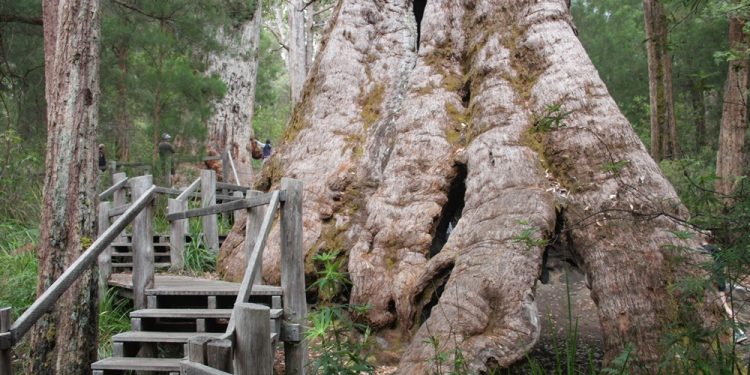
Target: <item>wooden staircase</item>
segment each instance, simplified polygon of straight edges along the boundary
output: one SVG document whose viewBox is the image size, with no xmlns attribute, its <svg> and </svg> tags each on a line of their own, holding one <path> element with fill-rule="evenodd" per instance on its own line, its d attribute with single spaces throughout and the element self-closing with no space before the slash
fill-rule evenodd
<svg viewBox="0 0 750 375">
<path fill-rule="evenodd" d="M 180 362 L 186 359 L 188 352 L 187 345 L 190 338 L 197 336 L 219 339 L 225 333 L 240 285 L 235 283 L 177 276 L 158 275 L 155 281 L 155 287 L 147 290 L 148 308 L 130 312 L 131 331 L 118 334 L 112 337 L 113 345 L 113 356 L 93 363 L 91 367 L 94 375 L 129 373 L 127 371 L 146 371 L 157 374 L 178 374 L 180 370 Z M 283 312 L 281 308 L 282 288 L 255 284 L 249 302 L 270 306 L 271 330 L 271 342 L 276 343 L 279 336 Z M 127 289 L 129 274 L 112 274 L 111 285 Z"/>
</svg>

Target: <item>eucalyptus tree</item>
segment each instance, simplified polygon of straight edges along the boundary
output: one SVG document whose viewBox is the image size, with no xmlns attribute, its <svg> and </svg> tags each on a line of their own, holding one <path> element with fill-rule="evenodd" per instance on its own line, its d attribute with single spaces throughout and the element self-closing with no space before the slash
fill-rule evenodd
<svg viewBox="0 0 750 375">
<path fill-rule="evenodd" d="M 46 170 L 44 187 L 42 220 L 40 224 L 38 296 L 91 244 L 96 235 L 96 200 L 97 174 L 96 155 L 97 151 L 96 132 L 98 122 L 100 45 L 100 10 L 98 0 L 44 0 L 43 5 L 45 84 L 47 124 Z M 37 374 L 86 374 L 97 353 L 97 279 L 94 271 L 89 270 L 82 275 L 59 300 L 55 307 L 34 325 L 31 340 L 31 359 L 33 372 Z"/>
<path fill-rule="evenodd" d="M 547 242 L 562 239 L 589 276 L 604 335 L 608 360 L 633 343 L 632 363 L 655 367 L 666 349 L 661 344 L 670 320 L 711 321 L 716 311 L 710 303 L 690 310 L 668 285 L 687 277 L 708 277 L 697 265 L 709 259 L 697 252 L 702 237 L 683 225 L 688 215 L 672 188 L 608 93 L 576 35 L 565 0 L 475 2 L 339 1 L 275 158 L 266 163 L 257 185 L 260 189 L 276 186 L 283 175 L 305 181 L 304 240 L 310 277 L 314 277 L 313 254 L 334 251 L 346 262 L 352 285 L 348 302 L 372 307 L 360 317 L 376 329 L 398 327 L 410 342 L 398 366 L 401 373 L 426 373 L 453 365 L 460 355 L 471 373 L 509 365 L 522 358 L 535 343 L 541 331 L 533 287 L 540 273 Z M 239 222 L 223 246 L 220 268 L 227 278 L 241 277 L 243 224 Z M 268 282 L 278 281 L 278 237 L 272 237 L 263 274 Z"/>
</svg>

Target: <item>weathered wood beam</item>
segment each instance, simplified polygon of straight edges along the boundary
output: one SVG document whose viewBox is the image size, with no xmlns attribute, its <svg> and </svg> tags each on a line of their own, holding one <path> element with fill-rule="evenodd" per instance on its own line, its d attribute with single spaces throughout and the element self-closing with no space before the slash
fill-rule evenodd
<svg viewBox="0 0 750 375">
<path fill-rule="evenodd" d="M 153 237 L 153 223 L 152 210 L 150 205 L 146 205 L 136 217 L 133 222 L 132 229 L 132 234 L 133 266 L 132 275 L 134 299 L 134 306 L 136 310 L 146 308 L 147 304 L 146 289 L 153 287 L 154 283 L 154 260 Z M 131 183 L 133 197 L 138 197 L 146 193 L 150 189 L 154 189 L 152 177 L 149 175 L 132 178 Z"/>
<path fill-rule="evenodd" d="M 186 227 L 185 222 L 188 220 L 175 220 L 170 223 L 170 255 L 171 265 L 170 270 L 182 270 L 184 266 L 184 259 L 185 241 Z M 187 208 L 187 201 L 176 199 L 168 199 L 168 213 L 185 211 Z"/>
<path fill-rule="evenodd" d="M 126 185 L 128 181 L 127 179 L 123 179 L 114 183 L 113 185 L 98 195 L 99 200 L 103 200 L 108 198 L 112 195 L 117 191 L 121 189 Z"/>
<path fill-rule="evenodd" d="M 200 185 L 200 177 L 199 177 L 179 194 L 176 199 L 178 200 L 185 201 L 190 197 L 190 195 L 196 191 Z"/>
<path fill-rule="evenodd" d="M 188 210 L 183 212 L 171 213 L 167 215 L 167 219 L 170 221 L 215 214 L 254 207 L 269 204 L 273 193 L 266 193 L 260 195 L 242 199 L 238 199 L 234 201 L 203 208 Z M 281 191 L 279 197 L 279 201 L 284 201 L 285 195 Z"/>
<path fill-rule="evenodd" d="M 270 316 L 270 309 L 266 306 L 249 303 L 235 303 L 233 316 L 237 317 L 235 349 L 235 359 L 234 363 L 237 374 L 265 375 L 273 373 L 273 356 L 271 339 Z"/>
<path fill-rule="evenodd" d="M 217 189 L 223 189 L 230 190 L 241 191 L 245 192 L 253 189 L 251 187 L 232 184 L 227 183 L 223 182 L 218 182 L 216 183 Z"/>
<path fill-rule="evenodd" d="M 120 215 L 128 209 L 131 205 L 132 204 L 125 204 L 112 208 L 110 208 L 108 212 L 109 217 L 112 217 Z"/>
<path fill-rule="evenodd" d="M 209 208 L 216 205 L 216 173 L 212 170 L 201 170 L 201 208 Z M 206 248 L 210 251 L 218 252 L 219 248 L 218 221 L 216 214 L 202 215 L 202 227 Z"/>
<path fill-rule="evenodd" d="M 107 246 L 107 248 L 98 255 L 97 260 L 99 271 L 99 298 L 102 299 L 108 287 L 107 282 L 112 271 L 111 258 L 111 253 L 112 249 L 111 246 Z M 98 210 L 98 234 L 104 233 L 110 225 L 110 212 L 111 202 L 100 202 Z"/>
<path fill-rule="evenodd" d="M 301 181 L 285 178 L 281 179 L 281 189 L 286 190 L 287 200 L 283 204 L 281 210 L 281 229 L 280 233 L 281 241 L 281 285 L 284 291 L 283 298 L 284 324 L 300 324 L 300 336 L 304 338 L 304 332 L 302 328 L 306 323 L 306 317 L 307 309 L 305 293 L 303 240 L 302 211 L 302 202 L 303 186 Z M 305 364 L 307 356 L 307 343 L 303 340 L 299 342 L 288 341 L 284 342 L 284 347 L 286 370 L 287 375 L 303 375 L 305 371 Z"/>
</svg>

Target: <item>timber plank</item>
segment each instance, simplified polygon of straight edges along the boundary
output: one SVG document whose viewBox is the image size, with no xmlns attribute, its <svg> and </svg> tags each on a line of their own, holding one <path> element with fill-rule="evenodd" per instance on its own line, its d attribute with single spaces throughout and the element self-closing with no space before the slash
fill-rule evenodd
<svg viewBox="0 0 750 375">
<path fill-rule="evenodd" d="M 96 362 L 91 365 L 92 370 L 125 370 L 148 371 L 179 371 L 182 358 L 152 358 L 130 357 L 111 357 Z"/>
<path fill-rule="evenodd" d="M 230 318 L 233 309 L 144 309 L 142 310 L 137 310 L 130 313 L 130 318 L 185 318 L 189 319 L 208 318 L 221 318 L 226 319 Z M 270 319 L 277 319 L 283 315 L 283 309 L 270 309 Z"/>
<path fill-rule="evenodd" d="M 189 338 L 195 336 L 206 336 L 218 338 L 222 336 L 224 332 L 220 333 L 202 332 L 198 333 L 194 332 L 170 332 L 148 331 L 129 331 L 112 336 L 112 342 L 138 342 L 161 343 L 187 343 Z"/>
<path fill-rule="evenodd" d="M 156 274 L 154 281 L 154 288 L 150 288 L 146 290 L 146 295 L 237 295 L 240 287 L 239 283 L 234 283 L 217 280 L 210 280 L 186 276 L 170 275 L 162 275 Z M 281 286 L 256 285 L 252 287 L 251 295 L 258 296 L 279 296 L 283 295 Z M 132 282 L 130 273 L 114 273 L 110 276 L 109 285 L 126 289 L 132 289 Z"/>
</svg>

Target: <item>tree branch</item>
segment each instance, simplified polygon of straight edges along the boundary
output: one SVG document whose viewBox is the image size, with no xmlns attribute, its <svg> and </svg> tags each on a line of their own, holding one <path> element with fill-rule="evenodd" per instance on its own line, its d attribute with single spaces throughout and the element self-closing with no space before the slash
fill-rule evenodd
<svg viewBox="0 0 750 375">
<path fill-rule="evenodd" d="M 36 25 L 43 26 L 43 21 L 41 17 L 30 17 L 15 15 L 0 14 L 0 23 L 20 23 L 32 25 Z"/>
<path fill-rule="evenodd" d="M 274 36 L 274 37 L 279 45 L 286 50 L 289 51 L 289 47 L 284 43 L 282 41 L 280 36 L 270 27 L 266 25 L 263 26 Z"/>
<path fill-rule="evenodd" d="M 162 17 L 156 16 L 148 13 L 132 5 L 124 3 L 124 2 L 116 0 L 112 0 L 112 2 L 124 8 L 128 9 L 146 17 L 155 20 L 162 22 L 164 22 L 166 19 Z"/>
</svg>

